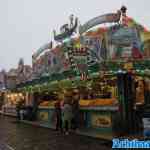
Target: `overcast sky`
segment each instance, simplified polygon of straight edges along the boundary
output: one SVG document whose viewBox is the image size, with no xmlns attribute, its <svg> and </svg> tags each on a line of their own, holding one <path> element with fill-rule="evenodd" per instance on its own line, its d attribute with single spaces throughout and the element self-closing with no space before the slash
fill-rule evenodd
<svg viewBox="0 0 150 150">
<path fill-rule="evenodd" d="M 44 44 L 48 42 L 52 39 L 52 31 L 55 27 L 57 29 L 68 20 L 68 16 L 73 13 L 75 15 L 79 17 L 81 24 L 90 19 L 99 15 L 106 13 L 114 12 L 118 9 L 120 9 L 121 5 L 126 5 L 128 9 L 128 15 L 134 18 L 138 22 L 144 25 L 150 29 L 150 0 L 0 0 L 0 70 L 3 68 L 7 70 L 13 67 L 17 66 L 19 58 L 22 57 L 24 58 L 26 64 L 31 64 L 31 56 L 35 50 Z"/>
</svg>

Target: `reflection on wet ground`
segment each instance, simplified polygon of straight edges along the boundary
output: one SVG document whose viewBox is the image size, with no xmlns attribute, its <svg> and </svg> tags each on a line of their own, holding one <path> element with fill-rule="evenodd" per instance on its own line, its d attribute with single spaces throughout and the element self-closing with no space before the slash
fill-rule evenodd
<svg viewBox="0 0 150 150">
<path fill-rule="evenodd" d="M 73 134 L 67 135 L 63 135 L 57 132 L 50 129 L 38 127 L 33 126 L 21 123 L 17 123 L 14 118 L 4 116 L 0 116 L 0 150 L 102 150 L 110 149 L 111 145 L 106 143 L 106 141 L 103 141 L 99 139 L 96 139 L 84 136 L 77 135 Z"/>
</svg>

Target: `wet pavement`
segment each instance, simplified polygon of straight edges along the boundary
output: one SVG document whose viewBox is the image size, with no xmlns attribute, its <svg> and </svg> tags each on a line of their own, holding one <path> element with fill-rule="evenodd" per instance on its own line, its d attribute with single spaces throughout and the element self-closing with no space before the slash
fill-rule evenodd
<svg viewBox="0 0 150 150">
<path fill-rule="evenodd" d="M 63 135 L 57 132 L 50 129 L 38 127 L 21 123 L 17 123 L 15 119 L 15 118 L 8 117 L 4 116 L 0 116 L 0 150 L 107 150 L 111 149 L 111 144 L 105 141 L 98 139 L 88 137 L 74 134 L 67 135 Z"/>
</svg>

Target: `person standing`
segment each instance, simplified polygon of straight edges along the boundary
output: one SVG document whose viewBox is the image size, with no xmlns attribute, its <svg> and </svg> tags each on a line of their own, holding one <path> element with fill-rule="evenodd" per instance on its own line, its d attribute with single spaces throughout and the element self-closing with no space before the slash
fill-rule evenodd
<svg viewBox="0 0 150 150">
<path fill-rule="evenodd" d="M 73 96 L 72 109 L 73 116 L 72 121 L 72 127 L 74 130 L 78 130 L 79 128 L 79 102 L 80 98 L 78 90 L 74 90 L 73 92 Z"/>
<path fill-rule="evenodd" d="M 20 121 L 21 119 L 21 113 L 20 112 L 22 108 L 22 102 L 23 101 L 19 100 L 16 105 L 16 109 L 17 117 L 17 121 Z"/>
<path fill-rule="evenodd" d="M 72 108 L 70 102 L 71 104 L 71 100 L 70 97 L 66 97 L 65 100 L 62 113 L 63 123 L 63 127 L 65 131 L 65 134 L 68 135 L 69 133 L 69 131 L 71 128 L 72 112 Z"/>
<path fill-rule="evenodd" d="M 56 129 L 54 130 L 59 131 L 59 129 L 62 133 L 62 113 L 61 108 L 60 101 L 58 101 L 55 103 L 55 107 L 56 121 Z"/>
<path fill-rule="evenodd" d="M 17 117 L 17 121 L 20 121 L 20 106 L 19 101 L 16 105 L 16 109 Z"/>
</svg>

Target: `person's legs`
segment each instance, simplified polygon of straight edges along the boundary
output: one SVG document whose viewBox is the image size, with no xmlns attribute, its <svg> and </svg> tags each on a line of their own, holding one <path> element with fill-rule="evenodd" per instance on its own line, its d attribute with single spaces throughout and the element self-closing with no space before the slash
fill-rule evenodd
<svg viewBox="0 0 150 150">
<path fill-rule="evenodd" d="M 20 110 L 20 120 L 23 120 L 24 118 L 24 111 L 22 110 Z"/>
<path fill-rule="evenodd" d="M 57 117 L 56 128 L 56 130 L 60 130 L 62 132 L 63 131 L 62 126 L 62 119 L 59 117 Z"/>
<path fill-rule="evenodd" d="M 61 117 L 60 120 L 60 126 L 59 127 L 61 132 L 63 132 L 63 123 Z"/>
<path fill-rule="evenodd" d="M 72 127 L 72 120 L 69 120 L 68 123 L 68 129 L 69 131 Z"/>
<path fill-rule="evenodd" d="M 58 116 L 56 119 L 56 126 L 55 130 L 58 131 L 59 125 Z"/>
<path fill-rule="evenodd" d="M 79 128 L 79 115 L 77 115 L 79 114 L 75 115 L 73 120 L 74 124 L 74 128 L 75 130 Z"/>
<path fill-rule="evenodd" d="M 69 127 L 68 126 L 68 120 L 65 120 L 65 133 L 68 134 Z"/>
<path fill-rule="evenodd" d="M 66 129 L 67 133 L 69 129 L 69 123 L 67 119 L 66 121 Z"/>
<path fill-rule="evenodd" d="M 17 110 L 17 119 L 19 122 L 20 118 L 20 110 Z"/>
</svg>

